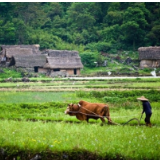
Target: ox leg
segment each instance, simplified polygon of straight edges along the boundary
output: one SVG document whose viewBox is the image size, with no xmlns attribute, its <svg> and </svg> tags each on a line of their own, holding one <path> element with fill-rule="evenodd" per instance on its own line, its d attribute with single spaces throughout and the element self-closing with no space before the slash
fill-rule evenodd
<svg viewBox="0 0 160 160">
<path fill-rule="evenodd" d="M 105 119 L 104 118 L 100 118 L 102 122 L 101 125 L 102 127 L 105 122 Z"/>
<path fill-rule="evenodd" d="M 105 119 L 104 118 L 100 118 L 103 123 L 105 122 Z"/>
<path fill-rule="evenodd" d="M 109 107 L 106 107 L 107 111 L 106 109 L 106 115 L 108 122 L 108 124 L 112 124 L 112 121 L 110 117 Z"/>
<path fill-rule="evenodd" d="M 89 121 L 89 118 L 87 116 L 86 120 L 88 124 Z"/>
<path fill-rule="evenodd" d="M 112 124 L 112 121 L 110 117 L 107 117 L 108 121 L 108 124 Z"/>
</svg>

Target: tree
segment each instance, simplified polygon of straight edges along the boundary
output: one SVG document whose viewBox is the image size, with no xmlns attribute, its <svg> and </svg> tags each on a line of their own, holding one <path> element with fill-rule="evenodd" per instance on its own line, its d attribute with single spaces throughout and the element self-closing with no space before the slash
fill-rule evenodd
<svg viewBox="0 0 160 160">
<path fill-rule="evenodd" d="M 134 51 L 135 49 L 136 44 L 142 44 L 143 40 L 145 36 L 145 29 L 148 24 L 146 20 L 145 19 L 145 15 L 143 11 L 140 7 L 136 6 L 134 7 L 128 7 L 124 14 L 122 27 L 122 31 L 124 36 L 124 40 L 132 44 L 133 48 Z"/>
<path fill-rule="evenodd" d="M 80 3 L 82 2 L 78 3 L 77 2 L 75 3 L 71 3 L 73 4 L 69 7 L 67 12 L 68 16 L 68 25 L 70 25 L 72 29 L 77 30 L 83 31 L 81 30 L 85 29 L 89 29 L 92 25 L 93 26 L 96 21 L 95 22 L 94 16 L 92 16 L 89 10 L 90 7 L 90 3 Z"/>
<path fill-rule="evenodd" d="M 16 36 L 15 31 L 16 30 L 14 24 L 12 22 L 8 21 L 7 20 L 7 24 L 6 22 L 3 26 L 0 27 L 1 37 L 3 38 L 0 39 L 1 41 L 1 43 L 8 44 L 15 44 L 16 40 Z"/>
<path fill-rule="evenodd" d="M 147 36 L 150 40 L 150 45 L 156 46 L 155 45 L 159 46 L 160 44 L 160 25 L 155 25 L 148 34 Z"/>
<path fill-rule="evenodd" d="M 83 65 L 87 67 L 91 67 L 91 68 L 96 66 L 96 62 L 95 64 L 96 60 L 96 55 L 93 53 L 89 52 L 85 52 L 80 54 Z"/>
<path fill-rule="evenodd" d="M 28 44 L 28 35 L 27 26 L 23 23 L 25 22 L 19 19 L 15 18 L 14 17 L 13 22 L 15 27 L 15 31 L 16 43 L 19 44 Z"/>
<path fill-rule="evenodd" d="M 116 2 L 114 3 L 110 3 L 110 5 L 108 9 L 107 13 L 103 20 L 103 22 L 107 24 L 107 26 L 118 24 L 120 25 L 122 22 L 123 16 L 122 12 L 123 13 L 120 9 L 120 2 Z"/>
<path fill-rule="evenodd" d="M 108 8 L 110 4 L 110 2 L 105 3 L 107 2 L 102 2 L 98 3 L 96 2 L 92 2 L 94 3 L 90 3 L 90 6 L 89 11 L 92 16 L 94 16 L 95 21 L 96 21 L 95 25 L 97 26 L 101 26 L 102 22 L 103 24 L 103 19 L 107 12 Z"/>
<path fill-rule="evenodd" d="M 55 16 L 57 16 L 61 17 L 63 13 L 62 7 L 60 3 L 56 2 L 50 2 L 52 3 L 48 3 L 45 5 L 43 7 L 44 12 L 47 13 L 47 18 L 48 16 L 51 20 L 52 21 L 53 21 Z"/>
<path fill-rule="evenodd" d="M 27 25 L 35 29 L 39 28 L 44 25 L 47 20 L 46 15 L 46 14 L 42 8 L 41 3 L 37 2 L 31 2 L 33 3 L 27 2 L 23 3 L 19 2 L 15 3 L 12 4 L 16 7 L 14 8 L 16 8 L 13 13 L 14 13 L 14 16 L 19 18 L 20 19 L 24 21 L 25 25 Z"/>
<path fill-rule="evenodd" d="M 4 2 L 0 2 L 0 17 L 4 17 L 6 21 L 7 20 L 11 19 L 11 14 L 13 11 L 15 9 L 13 4 L 12 3 Z"/>
</svg>

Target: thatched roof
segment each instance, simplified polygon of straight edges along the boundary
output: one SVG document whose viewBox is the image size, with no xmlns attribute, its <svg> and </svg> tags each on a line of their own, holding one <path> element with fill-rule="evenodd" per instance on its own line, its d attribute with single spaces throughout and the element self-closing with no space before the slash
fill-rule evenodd
<svg viewBox="0 0 160 160">
<path fill-rule="evenodd" d="M 14 56 L 15 62 L 16 62 L 15 65 L 16 67 L 31 68 L 35 67 L 35 66 L 39 67 L 43 67 L 46 63 L 46 56 L 44 55 L 36 55 L 32 54 L 34 55 L 18 55 Z"/>
<path fill-rule="evenodd" d="M 59 50 L 47 50 L 49 51 L 45 51 L 45 55 L 46 53 L 48 54 L 47 59 L 48 63 L 43 67 L 45 68 L 49 68 L 53 69 L 55 68 L 64 69 L 68 68 L 67 69 L 79 68 L 83 68 L 83 66 L 81 62 L 81 59 L 78 52 L 76 51 Z"/>
<path fill-rule="evenodd" d="M 41 53 L 39 49 L 39 45 L 4 45 L 0 46 L 2 47 L 2 54 L 8 56 L 6 57 L 10 57 L 18 55 L 26 55 L 39 54 Z"/>
<path fill-rule="evenodd" d="M 14 57 L 15 65 L 16 67 L 31 68 L 36 67 L 34 66 L 39 66 L 43 67 L 46 63 L 46 56 L 41 54 L 40 50 L 39 49 L 40 46 L 38 45 L 2 45 L 2 54 L 7 56 L 8 57 Z M 10 64 L 14 63 L 11 60 Z"/>
<path fill-rule="evenodd" d="M 16 67 L 31 68 L 32 68 L 35 66 L 40 66 L 46 68 L 55 69 L 53 68 L 66 69 L 70 69 L 83 68 L 83 66 L 81 62 L 81 59 L 78 52 L 77 51 L 59 50 L 46 50 L 41 53 L 39 49 L 39 45 L 2 45 L 2 54 L 7 56 L 8 57 L 14 57 L 10 64 L 11 65 L 15 64 Z M 47 59 L 47 64 L 46 61 L 46 57 Z"/>
<path fill-rule="evenodd" d="M 138 48 L 139 55 L 139 59 L 142 60 L 155 60 L 160 59 L 160 47 L 142 47 Z"/>
</svg>

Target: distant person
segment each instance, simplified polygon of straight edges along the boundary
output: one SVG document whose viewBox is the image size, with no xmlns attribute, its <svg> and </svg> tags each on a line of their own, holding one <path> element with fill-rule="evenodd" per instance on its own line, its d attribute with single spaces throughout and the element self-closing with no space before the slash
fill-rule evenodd
<svg viewBox="0 0 160 160">
<path fill-rule="evenodd" d="M 143 96 L 139 97 L 141 98 L 136 98 L 142 102 L 143 108 L 142 115 L 145 111 L 146 116 L 145 119 L 146 126 L 147 126 L 151 127 L 151 123 L 150 120 L 152 113 L 152 108 L 148 100 L 148 99 Z"/>
</svg>

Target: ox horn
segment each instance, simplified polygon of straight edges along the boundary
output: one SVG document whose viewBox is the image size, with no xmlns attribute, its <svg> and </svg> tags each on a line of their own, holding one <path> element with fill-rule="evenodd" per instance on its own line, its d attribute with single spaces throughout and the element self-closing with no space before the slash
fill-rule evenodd
<svg viewBox="0 0 160 160">
<path fill-rule="evenodd" d="M 78 102 L 78 107 L 82 107 L 81 106 Z"/>
</svg>

